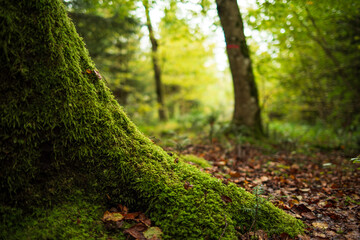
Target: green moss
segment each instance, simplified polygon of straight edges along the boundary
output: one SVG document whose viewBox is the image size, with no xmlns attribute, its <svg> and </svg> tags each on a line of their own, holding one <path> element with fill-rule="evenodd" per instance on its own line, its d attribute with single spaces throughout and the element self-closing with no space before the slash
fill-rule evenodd
<svg viewBox="0 0 360 240">
<path fill-rule="evenodd" d="M 247 210 L 255 207 L 255 196 L 232 184 L 225 185 L 218 180 L 184 162 L 178 162 L 140 132 L 125 114 L 101 79 L 94 74 L 94 65 L 90 59 L 82 41 L 68 18 L 61 2 L 56 0 L 18 1 L 6 0 L 0 7 L 0 20 L 3 26 L 0 31 L 0 63 L 0 89 L 2 96 L 0 104 L 1 116 L 0 151 L 1 185 L 0 202 L 3 209 L 14 207 L 29 210 L 52 204 L 61 212 L 63 202 L 66 197 L 74 194 L 74 189 L 81 189 L 97 197 L 99 204 L 105 196 L 109 196 L 113 202 L 126 205 L 137 211 L 147 212 L 150 217 L 164 232 L 164 239 L 219 239 L 225 228 L 225 233 L 222 239 L 234 239 L 237 233 L 235 228 L 239 226 L 249 228 L 253 220 L 253 215 Z M 303 226 L 301 222 L 279 210 L 270 203 L 264 201 L 259 208 L 257 227 L 272 233 L 286 232 L 292 236 L 296 235 L 302 231 Z M 224 202 L 224 196 L 230 197 L 231 201 Z"/>
<path fill-rule="evenodd" d="M 82 194 L 76 194 L 76 198 L 68 199 L 63 203 L 50 208 L 38 207 L 32 214 L 25 217 L 20 209 L 12 208 L 0 208 L 1 217 L 2 215 L 0 230 L 0 239 L 14 240 L 25 239 L 105 239 L 127 239 L 121 231 L 107 231 L 101 219 L 105 210 L 104 206 L 96 204 Z"/>
<path fill-rule="evenodd" d="M 194 164 L 202 168 L 205 168 L 212 167 L 212 166 L 208 161 L 203 158 L 201 158 L 197 156 L 190 154 L 188 155 L 181 155 L 181 159 L 186 162 L 190 164 Z"/>
</svg>

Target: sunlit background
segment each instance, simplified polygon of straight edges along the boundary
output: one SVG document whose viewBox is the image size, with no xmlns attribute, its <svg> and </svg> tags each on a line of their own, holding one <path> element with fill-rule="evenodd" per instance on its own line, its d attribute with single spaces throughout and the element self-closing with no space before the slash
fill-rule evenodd
<svg viewBox="0 0 360 240">
<path fill-rule="evenodd" d="M 159 136 L 172 135 L 189 132 L 199 136 L 199 131 L 206 135 L 210 130 L 222 134 L 230 123 L 233 111 L 233 86 L 226 53 L 226 46 L 217 13 L 215 1 L 198 0 L 178 1 L 155 1 L 151 4 L 150 13 L 153 28 L 159 47 L 158 51 L 164 89 L 166 110 L 169 120 L 165 122 L 158 122 L 154 75 L 151 59 L 151 46 L 146 25 L 145 11 L 141 1 L 117 0 L 112 1 L 66 0 L 66 5 L 79 33 L 83 38 L 97 67 L 105 78 L 110 88 L 129 116 L 147 133 Z M 359 1 L 302 1 L 251 0 L 238 2 L 245 27 L 244 31 L 250 48 L 254 72 L 260 99 L 263 126 L 266 134 L 279 142 L 313 142 L 333 147 L 358 148 L 360 143 L 360 83 L 359 74 L 360 56 Z M 215 119 L 215 125 L 208 124 Z"/>
</svg>

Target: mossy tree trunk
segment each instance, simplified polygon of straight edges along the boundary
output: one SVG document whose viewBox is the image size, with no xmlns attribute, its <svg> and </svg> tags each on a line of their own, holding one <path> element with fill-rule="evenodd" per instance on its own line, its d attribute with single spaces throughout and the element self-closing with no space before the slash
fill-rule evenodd
<svg viewBox="0 0 360 240">
<path fill-rule="evenodd" d="M 1 207 L 10 206 L 29 208 L 44 204 L 56 204 L 66 195 L 70 195 L 79 188 L 97 195 L 110 197 L 113 201 L 129 206 L 134 210 L 147 211 L 151 219 L 163 230 L 165 239 L 218 239 L 223 234 L 222 239 L 235 239 L 237 227 L 249 229 L 254 221 L 254 207 L 257 213 L 256 226 L 272 233 L 286 232 L 293 236 L 301 232 L 302 223 L 265 201 L 256 207 L 255 196 L 232 184 L 227 185 L 192 166 L 177 161 L 143 135 L 129 119 L 115 100 L 99 75 L 73 25 L 67 16 L 60 0 L 6 0 L 0 6 L 0 20 L 2 27 L 0 33 L 1 119 L 0 150 L 1 186 L 0 201 Z M 192 187 L 184 186 L 187 181 Z"/>
<path fill-rule="evenodd" d="M 244 126 L 253 131 L 254 135 L 261 135 L 263 134 L 257 88 L 254 77 L 249 52 L 244 33 L 243 22 L 240 13 L 238 5 L 236 0 L 216 0 L 218 13 L 223 30 L 227 47 L 227 53 L 234 86 L 234 107 L 233 122 L 235 126 Z"/>
</svg>

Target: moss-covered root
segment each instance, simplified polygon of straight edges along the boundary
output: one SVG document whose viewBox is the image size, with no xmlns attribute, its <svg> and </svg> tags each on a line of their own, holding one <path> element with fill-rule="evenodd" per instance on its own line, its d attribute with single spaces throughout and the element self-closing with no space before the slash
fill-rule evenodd
<svg viewBox="0 0 360 240">
<path fill-rule="evenodd" d="M 193 167 L 170 156 L 137 130 L 136 126 L 129 120 L 96 72 L 82 41 L 68 17 L 60 0 L 4 0 L 0 6 L 0 21 L 2 25 L 0 32 L 0 89 L 1 95 L 0 108 L 1 112 L 0 153 L 0 202 L 2 206 L 16 205 L 27 209 L 46 203 L 54 204 L 65 195 L 70 195 L 74 189 L 81 188 L 88 192 L 93 192 L 97 195 L 110 197 L 116 202 L 125 204 L 137 210 L 147 211 L 155 223 L 162 228 L 166 239 L 218 239 L 223 234 L 222 239 L 236 239 L 236 229 L 243 231 L 256 228 L 260 228 L 272 233 L 280 233 L 285 232 L 292 236 L 302 232 L 302 223 L 265 201 L 256 201 L 255 196 L 232 184 L 226 185 Z"/>
<path fill-rule="evenodd" d="M 303 228 L 303 223 L 292 217 L 263 199 L 260 199 L 233 184 L 225 185 L 218 179 L 212 177 L 205 173 L 200 171 L 194 166 L 181 162 L 177 162 L 161 150 L 154 145 L 151 152 L 155 155 L 163 156 L 142 165 L 147 169 L 143 173 L 140 168 L 136 170 L 141 176 L 134 185 L 134 191 L 144 200 L 143 204 L 150 204 L 142 207 L 148 210 L 151 217 L 163 230 L 165 234 L 165 238 L 172 239 L 219 239 L 220 235 L 224 239 L 236 239 L 238 234 L 251 230 L 262 229 L 271 234 L 287 233 L 291 236 L 295 236 L 301 233 Z M 156 164 L 165 160 L 162 167 Z"/>
</svg>

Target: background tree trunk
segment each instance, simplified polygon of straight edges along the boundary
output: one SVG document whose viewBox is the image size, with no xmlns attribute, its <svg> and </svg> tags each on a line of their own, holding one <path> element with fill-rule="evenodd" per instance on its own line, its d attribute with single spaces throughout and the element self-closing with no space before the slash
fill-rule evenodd
<svg viewBox="0 0 360 240">
<path fill-rule="evenodd" d="M 263 134 L 262 130 L 260 110 L 258 98 L 258 93 L 252 69 L 251 58 L 250 60 L 249 52 L 244 33 L 243 24 L 238 5 L 236 0 L 216 0 L 218 13 L 224 33 L 227 49 L 227 53 L 234 86 L 234 106 L 233 123 L 237 126 L 244 126 L 249 128 L 257 134 Z"/>
<path fill-rule="evenodd" d="M 164 233 L 163 239 L 220 239 L 236 239 L 238 225 L 243 229 L 248 229 L 256 222 L 256 228 L 279 234 L 285 232 L 294 237 L 303 230 L 302 223 L 266 201 L 262 200 L 231 183 L 227 185 L 183 161 L 178 161 L 177 156 L 171 156 L 141 133 L 125 114 L 106 86 L 88 55 L 83 43 L 66 13 L 61 0 L 23 1 L 6 0 L 0 7 L 0 20 L 3 24 L 0 34 L 0 75 L 1 109 L 0 134 L 0 212 L 11 207 L 29 209 L 57 204 L 79 191 L 85 192 L 95 201 L 104 201 L 105 196 L 114 203 L 121 203 L 136 211 L 147 212 L 151 219 Z M 257 212 L 255 222 L 253 213 L 255 207 Z"/>
<path fill-rule="evenodd" d="M 143 0 L 143 5 L 145 9 L 146 16 L 147 22 L 146 24 L 149 32 L 149 36 L 152 47 L 152 59 L 153 63 L 154 75 L 156 86 L 156 91 L 158 107 L 159 118 L 162 122 L 167 120 L 166 109 L 164 101 L 164 95 L 163 86 L 161 78 L 161 69 L 159 65 L 158 54 L 158 44 L 156 38 L 155 38 L 150 16 L 150 10 L 149 1 L 147 0 Z"/>
</svg>

